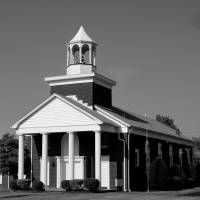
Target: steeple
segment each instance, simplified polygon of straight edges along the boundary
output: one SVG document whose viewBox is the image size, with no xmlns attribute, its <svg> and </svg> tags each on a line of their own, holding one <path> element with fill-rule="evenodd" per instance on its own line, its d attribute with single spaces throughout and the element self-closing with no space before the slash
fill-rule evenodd
<svg viewBox="0 0 200 200">
<path fill-rule="evenodd" d="M 66 64 L 67 69 L 66 71 L 67 75 L 80 74 L 92 73 L 96 72 L 96 49 L 97 43 L 92 40 L 85 31 L 83 27 L 81 26 L 79 30 L 73 39 L 66 45 L 67 47 L 67 66 Z"/>
</svg>

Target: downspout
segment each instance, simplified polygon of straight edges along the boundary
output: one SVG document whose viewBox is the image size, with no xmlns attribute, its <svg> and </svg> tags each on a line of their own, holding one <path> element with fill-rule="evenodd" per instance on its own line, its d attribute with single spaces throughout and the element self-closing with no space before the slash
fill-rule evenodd
<svg viewBox="0 0 200 200">
<path fill-rule="evenodd" d="M 32 165 L 33 161 L 32 163 L 33 159 L 32 156 L 33 158 L 33 146 L 32 139 L 33 141 L 33 137 L 31 134 L 31 185 L 32 187 L 32 183 L 33 179 L 32 181 L 33 177 L 33 172 L 32 168 L 34 167 Z"/>
<path fill-rule="evenodd" d="M 124 151 L 123 149 L 124 155 L 124 191 L 127 192 L 126 187 L 126 173 L 125 172 L 126 168 L 125 165 L 126 167 L 125 162 L 125 140 L 120 138 L 120 131 L 118 131 L 118 139 L 123 142 L 123 147 Z"/>
<path fill-rule="evenodd" d="M 130 128 L 128 131 L 128 136 L 127 141 L 128 139 L 127 143 L 128 141 L 128 191 L 131 192 L 130 187 L 130 134 L 132 129 Z"/>
</svg>

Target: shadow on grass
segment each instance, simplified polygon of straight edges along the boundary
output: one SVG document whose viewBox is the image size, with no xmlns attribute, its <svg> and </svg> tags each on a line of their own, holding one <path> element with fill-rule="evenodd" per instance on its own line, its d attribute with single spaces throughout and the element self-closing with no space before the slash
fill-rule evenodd
<svg viewBox="0 0 200 200">
<path fill-rule="evenodd" d="M 30 194 L 28 195 L 15 195 L 9 196 L 9 195 L 2 197 L 0 197 L 1 199 L 4 198 L 12 198 L 21 197 L 30 196 Z"/>
<path fill-rule="evenodd" d="M 200 197 L 200 192 L 195 192 L 191 193 L 182 195 L 178 195 L 178 196 L 182 196 L 195 197 Z"/>
</svg>

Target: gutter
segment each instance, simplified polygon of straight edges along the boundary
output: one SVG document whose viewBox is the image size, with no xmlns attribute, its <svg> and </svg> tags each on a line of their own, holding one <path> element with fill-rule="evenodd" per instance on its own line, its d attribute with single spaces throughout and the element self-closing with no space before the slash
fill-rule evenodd
<svg viewBox="0 0 200 200">
<path fill-rule="evenodd" d="M 126 167 L 125 162 L 125 140 L 120 138 L 120 131 L 118 131 L 118 139 L 123 142 L 123 147 L 124 151 L 123 149 L 124 155 L 124 191 L 126 192 L 129 190 L 126 190 L 126 175 L 125 171 Z"/>
</svg>

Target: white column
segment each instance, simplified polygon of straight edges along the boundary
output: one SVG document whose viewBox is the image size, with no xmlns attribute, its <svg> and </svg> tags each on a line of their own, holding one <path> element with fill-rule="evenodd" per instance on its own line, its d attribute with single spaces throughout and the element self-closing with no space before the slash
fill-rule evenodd
<svg viewBox="0 0 200 200">
<path fill-rule="evenodd" d="M 93 64 L 92 52 L 92 48 L 90 48 L 89 51 L 89 64 Z"/>
<path fill-rule="evenodd" d="M 41 133 L 42 135 L 42 156 L 41 171 L 41 180 L 44 184 L 46 187 L 47 183 L 47 169 L 48 153 L 48 133 Z"/>
<path fill-rule="evenodd" d="M 74 132 L 69 132 L 69 180 L 73 180 L 74 178 Z"/>
<path fill-rule="evenodd" d="M 82 47 L 79 47 L 79 63 L 82 63 Z"/>
<path fill-rule="evenodd" d="M 73 54 L 72 49 L 70 49 L 69 56 L 69 63 L 71 64 L 75 64 L 72 62 Z"/>
<path fill-rule="evenodd" d="M 93 65 L 96 66 L 96 47 L 94 50 L 93 63 Z"/>
<path fill-rule="evenodd" d="M 18 161 L 18 179 L 24 179 L 24 175 L 23 177 L 24 173 L 24 137 L 23 135 L 19 135 L 19 146 Z"/>
<path fill-rule="evenodd" d="M 98 191 L 101 187 L 101 133 L 100 131 L 96 131 L 95 134 L 95 178 L 99 180 L 99 184 Z"/>
<path fill-rule="evenodd" d="M 67 62 L 66 66 L 69 66 L 69 48 L 67 46 Z"/>
</svg>

